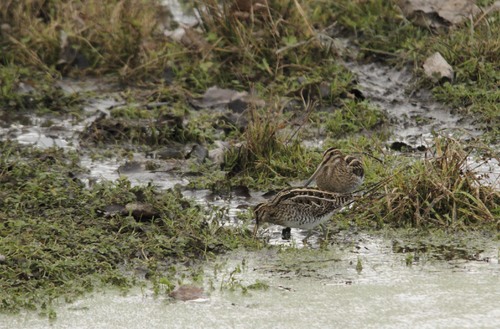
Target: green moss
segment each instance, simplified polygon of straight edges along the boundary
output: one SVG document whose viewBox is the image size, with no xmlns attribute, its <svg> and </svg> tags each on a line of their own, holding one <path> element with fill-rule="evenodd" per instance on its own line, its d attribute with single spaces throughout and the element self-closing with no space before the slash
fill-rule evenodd
<svg viewBox="0 0 500 329">
<path fill-rule="evenodd" d="M 132 187 L 128 181 L 121 179 L 114 183 L 99 183 L 88 188 L 74 176 L 82 171 L 78 166 L 78 156 L 53 149 L 43 151 L 2 142 L 0 146 L 0 204 L 0 236 L 2 240 L 0 252 L 5 258 L 0 264 L 1 311 L 16 311 L 23 308 L 35 309 L 43 305 L 49 305 L 62 296 L 70 300 L 103 284 L 126 288 L 135 283 L 134 277 L 127 276 L 124 270 L 136 266 L 147 269 L 148 277 L 157 278 L 167 269 L 159 265 L 187 259 L 204 259 L 216 253 L 243 245 L 254 245 L 250 234 L 243 229 L 237 234 L 232 230 L 220 227 L 216 216 L 187 200 L 177 191 L 159 192 L 150 187 L 138 188 Z M 105 215 L 106 207 L 114 204 L 123 205 L 132 202 L 142 202 L 150 205 L 158 212 L 152 220 L 138 220 L 130 215 L 111 214 Z"/>
<path fill-rule="evenodd" d="M 326 127 L 329 133 L 332 134 L 331 137 L 344 137 L 349 134 L 356 133 L 363 131 L 371 131 L 380 126 L 386 121 L 385 114 L 380 109 L 365 102 L 360 103 L 353 101 L 345 101 L 343 106 L 327 116 Z M 322 113 L 317 116 L 320 116 L 320 120 L 324 120 Z"/>
</svg>

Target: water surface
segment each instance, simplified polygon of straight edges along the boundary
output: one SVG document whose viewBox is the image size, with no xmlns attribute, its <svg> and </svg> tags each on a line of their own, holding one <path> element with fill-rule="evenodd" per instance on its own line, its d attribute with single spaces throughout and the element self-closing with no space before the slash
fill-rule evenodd
<svg viewBox="0 0 500 329">
<path fill-rule="evenodd" d="M 115 291 L 96 292 L 71 304 L 61 304 L 57 309 L 57 319 L 52 322 L 31 312 L 14 315 L 0 315 L 1 328 L 268 328 L 500 328 L 500 267 L 498 261 L 498 246 L 491 244 L 476 261 L 453 260 L 440 262 L 422 254 L 417 261 L 407 265 L 407 254 L 393 253 L 391 240 L 361 233 L 335 236 L 337 242 L 325 249 L 264 249 L 253 252 L 237 251 L 219 257 L 203 267 L 203 287 L 208 297 L 197 301 L 176 301 L 163 294 L 155 297 L 150 289 L 135 289 L 124 295 Z M 270 287 L 266 290 L 251 290 L 247 293 L 242 292 L 241 286 L 247 287 L 257 282 L 264 282 Z M 358 258 L 363 268 L 359 272 Z"/>
</svg>

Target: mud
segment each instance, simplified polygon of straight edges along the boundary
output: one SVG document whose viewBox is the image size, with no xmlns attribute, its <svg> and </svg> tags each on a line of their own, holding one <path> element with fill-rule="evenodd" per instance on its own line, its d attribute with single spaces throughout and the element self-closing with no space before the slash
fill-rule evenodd
<svg viewBox="0 0 500 329">
<path fill-rule="evenodd" d="M 405 143 L 415 148 L 422 146 L 426 147 L 432 142 L 433 132 L 444 132 L 449 136 L 460 138 L 468 138 L 481 135 L 482 131 L 474 124 L 473 120 L 454 113 L 450 108 L 434 101 L 429 91 L 423 90 L 415 91 L 415 79 L 407 67 L 400 70 L 374 63 L 366 64 L 351 63 L 346 64 L 348 68 L 357 75 L 358 81 L 362 92 L 367 99 L 387 112 L 391 125 L 392 136 L 391 141 Z"/>
</svg>

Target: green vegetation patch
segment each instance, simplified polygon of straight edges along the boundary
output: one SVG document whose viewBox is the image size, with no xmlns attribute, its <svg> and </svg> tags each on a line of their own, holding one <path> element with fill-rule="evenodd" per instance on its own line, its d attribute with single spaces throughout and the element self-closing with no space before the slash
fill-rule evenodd
<svg viewBox="0 0 500 329">
<path fill-rule="evenodd" d="M 255 244 L 245 229 L 227 229 L 219 224 L 217 213 L 205 210 L 186 199 L 177 191 L 159 192 L 150 187 L 131 187 L 127 180 L 119 180 L 114 183 L 99 183 L 87 188 L 77 177 L 81 170 L 78 164 L 78 156 L 55 149 L 39 150 L 2 141 L 0 145 L 0 244 L 0 271 L 0 311 L 15 311 L 25 308 L 33 309 L 50 308 L 52 303 L 60 297 L 70 300 L 103 284 L 126 288 L 135 282 L 135 278 L 126 274 L 125 270 L 139 268 L 146 272 L 146 277 L 154 279 L 176 262 L 189 259 L 204 259 L 216 253 L 240 246 Z M 129 206 L 143 203 L 154 214 L 142 217 Z M 116 207 L 130 211 L 113 212 Z"/>
<path fill-rule="evenodd" d="M 168 46 L 161 42 L 163 37 L 159 28 L 162 10 L 156 1 L 98 1 L 94 0 L 82 2 L 78 1 L 52 1 L 30 0 L 28 1 L 7 1 L 0 4 L 0 17 L 2 17 L 2 32 L 0 38 L 0 46 L 3 50 L 0 59 L 1 63 L 12 63 L 34 67 L 39 70 L 50 71 L 56 68 L 60 71 L 67 72 L 73 68 L 96 73 L 117 72 L 130 78 L 149 72 L 159 64 L 167 62 L 165 56 L 159 56 L 159 52 Z"/>
<path fill-rule="evenodd" d="M 82 97 L 79 93 L 66 94 L 61 88 L 56 85 L 57 80 L 51 75 L 39 72 L 33 72 L 29 68 L 13 65 L 4 66 L 0 65 L 0 108 L 6 111 L 13 112 L 28 112 L 47 113 L 65 113 L 79 111 L 83 102 Z"/>
<path fill-rule="evenodd" d="M 487 229 L 498 230 L 498 218 L 500 218 L 500 192 L 488 183 L 467 164 L 468 156 L 479 156 L 471 154 L 476 145 L 465 145 L 460 141 L 436 135 L 434 146 L 425 159 L 414 159 L 410 158 L 405 161 L 399 156 L 388 158 L 385 163 L 372 163 L 372 167 L 381 167 L 377 170 L 383 175 L 384 170 L 388 181 L 384 188 L 372 198 L 363 198 L 357 204 L 356 221 L 362 225 L 401 227 L 464 229 L 468 227 L 480 227 Z M 488 152 L 487 147 L 481 150 Z"/>
<path fill-rule="evenodd" d="M 372 131 L 381 126 L 386 122 L 386 116 L 380 109 L 365 102 L 348 101 L 350 100 L 344 102 L 344 107 L 334 110 L 334 112 L 326 116 L 326 123 L 326 128 L 331 138 L 340 138 L 355 133 Z M 321 118 L 321 113 L 317 113 L 321 120 L 325 118 Z"/>
</svg>

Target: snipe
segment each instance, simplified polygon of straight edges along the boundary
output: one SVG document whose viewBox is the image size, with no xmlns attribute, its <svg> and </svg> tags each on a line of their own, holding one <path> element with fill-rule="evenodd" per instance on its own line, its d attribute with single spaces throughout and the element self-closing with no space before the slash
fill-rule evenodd
<svg viewBox="0 0 500 329">
<path fill-rule="evenodd" d="M 322 160 L 313 174 L 305 184 L 306 188 L 312 181 L 316 180 L 316 184 L 319 189 L 331 192 L 340 193 L 350 193 L 356 191 L 364 181 L 364 169 L 361 160 L 351 155 L 345 155 L 339 150 L 335 148 L 329 148 L 324 152 Z"/>
<path fill-rule="evenodd" d="M 342 207 L 352 202 L 353 197 L 350 193 L 342 194 L 308 188 L 290 188 L 280 192 L 270 201 L 257 205 L 254 210 L 256 218 L 256 224 L 254 230 L 254 236 L 256 235 L 259 225 L 265 222 L 290 227 L 310 230 L 304 240 L 304 244 L 311 234 L 311 230 L 327 221 L 333 213 Z"/>
<path fill-rule="evenodd" d="M 350 193 L 355 191 L 362 185 L 364 178 L 364 170 L 362 162 L 356 157 L 349 155 L 345 155 L 339 150 L 335 148 L 328 148 L 323 154 L 323 159 L 313 174 L 305 184 L 305 187 L 309 186 L 315 179 L 318 189 L 325 191 L 336 193 Z M 282 238 L 286 240 L 290 238 L 291 232 L 289 225 L 282 230 Z"/>
</svg>

